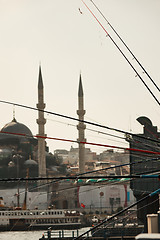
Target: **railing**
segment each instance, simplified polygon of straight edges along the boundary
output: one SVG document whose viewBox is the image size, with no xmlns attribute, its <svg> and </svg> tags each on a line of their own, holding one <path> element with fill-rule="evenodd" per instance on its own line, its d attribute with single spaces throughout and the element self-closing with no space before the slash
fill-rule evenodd
<svg viewBox="0 0 160 240">
<path fill-rule="evenodd" d="M 81 233 L 80 234 L 79 230 L 69 231 L 64 230 L 58 231 L 48 230 L 46 233 L 45 231 L 41 239 L 50 239 L 65 238 L 71 238 L 78 237 Z M 89 233 L 88 233 L 84 236 L 89 237 Z"/>
</svg>

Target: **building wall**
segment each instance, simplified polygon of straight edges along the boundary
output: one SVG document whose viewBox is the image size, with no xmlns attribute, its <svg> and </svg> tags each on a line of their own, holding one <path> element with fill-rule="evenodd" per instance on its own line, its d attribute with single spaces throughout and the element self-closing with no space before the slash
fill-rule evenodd
<svg viewBox="0 0 160 240">
<path fill-rule="evenodd" d="M 45 192 L 28 192 L 27 195 L 27 209 L 35 209 L 36 206 L 39 209 L 47 209 L 47 193 Z M 0 196 L 3 197 L 4 202 L 5 206 L 12 207 L 16 207 L 17 205 L 17 189 L 7 189 L 7 191 L 5 190 L 0 190 Z M 20 206 L 22 207 L 24 199 L 25 194 L 25 190 L 24 188 L 19 190 L 20 194 Z"/>
<path fill-rule="evenodd" d="M 118 185 L 113 185 L 98 186 L 94 185 L 81 186 L 79 190 L 79 202 L 81 206 L 81 203 L 85 205 L 85 209 L 95 210 L 99 209 L 100 211 L 102 210 L 103 212 L 106 211 L 109 213 L 116 210 L 120 207 L 126 207 L 124 206 L 130 205 L 135 201 L 132 191 L 129 187 L 129 185 L 127 185 L 127 192 L 125 192 L 125 188 L 123 184 L 116 184 Z M 127 197 L 127 205 L 126 204 L 126 195 Z"/>
</svg>

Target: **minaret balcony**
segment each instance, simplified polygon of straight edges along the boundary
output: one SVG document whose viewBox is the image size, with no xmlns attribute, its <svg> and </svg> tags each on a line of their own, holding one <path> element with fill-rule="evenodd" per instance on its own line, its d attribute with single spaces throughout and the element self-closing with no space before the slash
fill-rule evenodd
<svg viewBox="0 0 160 240">
<path fill-rule="evenodd" d="M 82 116 L 84 116 L 86 112 L 85 110 L 77 110 L 77 115 Z"/>
<path fill-rule="evenodd" d="M 43 110 L 45 108 L 46 104 L 42 103 L 39 103 L 36 105 L 39 110 Z"/>
<path fill-rule="evenodd" d="M 46 119 L 42 118 L 44 119 L 39 119 L 35 120 L 37 121 L 37 124 L 42 125 L 46 124 Z"/>
<path fill-rule="evenodd" d="M 79 138 L 78 137 L 77 142 L 80 144 L 85 144 L 86 142 L 86 138 L 81 139 Z"/>
<path fill-rule="evenodd" d="M 77 125 L 77 129 L 80 130 L 85 130 L 86 129 L 86 125 L 82 123 L 80 123 Z"/>
</svg>

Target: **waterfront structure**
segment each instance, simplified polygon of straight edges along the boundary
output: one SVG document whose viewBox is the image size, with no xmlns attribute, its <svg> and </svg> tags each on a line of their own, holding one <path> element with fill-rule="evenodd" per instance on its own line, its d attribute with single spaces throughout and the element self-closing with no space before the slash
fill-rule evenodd
<svg viewBox="0 0 160 240">
<path fill-rule="evenodd" d="M 44 91 L 42 75 L 41 70 L 41 65 L 39 68 L 38 86 L 38 102 L 37 106 L 38 110 L 38 117 L 37 121 L 38 127 L 38 136 L 37 134 L 38 140 L 38 157 L 39 173 L 39 177 L 46 177 L 46 164 L 45 147 L 46 143 L 45 142 L 45 138 L 43 137 L 46 137 L 45 130 L 44 125 L 45 127 L 46 122 L 46 120 L 44 117 L 44 111 L 45 107 L 44 98 Z"/>
<path fill-rule="evenodd" d="M 78 108 L 77 112 L 79 119 L 79 124 L 77 125 L 78 133 L 79 138 L 77 139 L 79 143 L 79 173 L 81 173 L 85 172 L 85 146 L 84 142 L 86 142 L 85 135 L 85 130 L 86 126 L 83 121 L 84 121 L 85 110 L 84 109 L 84 102 L 83 89 L 82 85 L 81 74 L 80 75 L 79 83 L 78 100 Z"/>
<path fill-rule="evenodd" d="M 104 212 L 110 214 L 126 207 L 134 203 L 135 201 L 132 190 L 130 188 L 129 181 L 127 178 L 122 180 L 120 179 L 112 180 L 114 179 L 110 180 L 109 181 L 102 176 L 102 178 L 97 180 L 93 179 L 88 179 L 87 181 L 77 182 L 79 186 L 78 197 L 79 205 L 83 207 L 85 211 L 89 212 L 96 212 L 94 211 Z"/>
<path fill-rule="evenodd" d="M 157 127 L 153 125 L 150 119 L 144 116 L 137 118 L 137 120 L 143 127 L 143 133 L 141 134 L 132 135 L 132 137 L 128 136 L 126 139 L 129 143 L 131 149 L 138 149 L 155 152 L 159 152 L 159 145 L 158 141 L 160 138 L 160 132 L 157 131 Z M 160 167 L 160 163 L 157 156 L 152 154 L 142 153 L 135 154 L 135 151 L 130 151 L 130 164 L 131 162 L 130 171 L 130 175 L 141 174 L 156 172 Z M 159 189 L 160 185 L 160 181 L 157 179 L 143 179 L 132 179 L 130 186 L 133 191 L 133 193 L 137 200 L 138 201 L 149 193 Z M 156 213 L 159 209 L 159 194 L 155 194 L 148 199 L 144 201 L 139 203 L 137 206 L 138 209 L 137 214 L 138 219 L 143 223 L 147 222 L 146 221 L 146 215 L 150 213 Z M 140 160 L 143 163 L 139 163 Z M 138 162 L 138 164 L 134 163 Z"/>
</svg>

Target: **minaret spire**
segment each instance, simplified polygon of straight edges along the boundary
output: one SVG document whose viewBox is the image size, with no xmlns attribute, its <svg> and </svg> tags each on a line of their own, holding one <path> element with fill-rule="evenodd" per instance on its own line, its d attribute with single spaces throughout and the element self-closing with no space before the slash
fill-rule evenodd
<svg viewBox="0 0 160 240">
<path fill-rule="evenodd" d="M 42 77 L 41 66 L 39 66 L 39 71 L 38 84 L 38 89 L 43 89 L 43 81 Z"/>
<path fill-rule="evenodd" d="M 13 105 L 13 120 L 11 121 L 15 121 L 15 105 Z"/>
<path fill-rule="evenodd" d="M 77 126 L 79 138 L 77 139 L 79 143 L 79 173 L 84 173 L 85 171 L 85 144 L 81 142 L 86 142 L 85 135 L 85 129 L 86 127 L 84 123 L 82 122 L 84 119 L 85 112 L 83 104 L 84 100 L 83 93 L 83 89 L 82 84 L 81 73 L 80 75 L 79 82 L 78 99 L 78 108 L 77 113 L 79 117 L 79 124 Z"/>
<path fill-rule="evenodd" d="M 83 97 L 83 89 L 82 84 L 81 73 L 80 75 L 79 84 L 78 97 Z"/>
<path fill-rule="evenodd" d="M 45 131 L 45 127 L 46 119 L 44 118 L 44 114 L 43 110 L 45 109 L 44 98 L 44 93 L 43 81 L 42 77 L 41 66 L 39 66 L 38 86 L 38 102 L 37 107 L 39 111 L 38 112 L 38 117 L 37 121 L 38 127 L 38 135 L 36 136 L 39 136 L 46 137 Z M 38 140 L 38 154 L 39 172 L 39 177 L 46 177 L 46 163 L 45 146 L 45 138 L 41 138 L 39 137 Z"/>
</svg>

